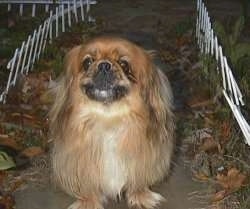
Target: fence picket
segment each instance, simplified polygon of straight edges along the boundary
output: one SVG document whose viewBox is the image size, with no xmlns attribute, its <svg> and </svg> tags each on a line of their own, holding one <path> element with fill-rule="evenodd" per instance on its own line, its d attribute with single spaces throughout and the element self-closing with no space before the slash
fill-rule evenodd
<svg viewBox="0 0 250 209">
<path fill-rule="evenodd" d="M 61 5 L 61 10 L 62 24 L 62 32 L 65 32 L 65 21 L 64 8 L 64 4 Z"/>
<path fill-rule="evenodd" d="M 17 84 L 16 83 L 17 77 L 19 72 L 21 60 L 22 60 L 22 57 L 25 44 L 25 40 L 22 44 L 21 48 L 18 54 L 18 60 L 16 68 L 14 77 L 13 81 L 13 85 Z"/>
<path fill-rule="evenodd" d="M 76 24 L 78 21 L 77 9 L 76 4 L 76 0 L 72 1 L 74 2 L 74 12 Z"/>
<path fill-rule="evenodd" d="M 24 15 L 23 14 L 23 4 L 20 4 L 19 9 L 20 16 Z"/>
<path fill-rule="evenodd" d="M 49 11 L 49 4 L 46 4 L 45 7 L 45 12 L 48 13 Z"/>
<path fill-rule="evenodd" d="M 26 70 L 26 76 L 28 74 L 30 66 L 31 61 L 32 63 L 31 59 L 32 55 L 35 42 L 35 38 L 36 38 L 37 31 L 35 30 L 32 37 L 32 41 L 29 55 L 28 62 Z"/>
<path fill-rule="evenodd" d="M 80 5 L 81 13 L 81 18 L 83 22 L 84 20 L 84 13 L 83 4 L 82 0 L 80 0 L 80 3 L 81 7 Z"/>
<path fill-rule="evenodd" d="M 12 81 L 11 81 L 14 70 L 16 60 L 19 49 L 17 48 L 15 51 L 12 64 L 11 65 L 10 73 L 8 79 L 6 90 L 5 94 L 6 92 L 6 96 L 9 90 L 10 84 L 11 86 Z"/>
<path fill-rule="evenodd" d="M 36 35 L 36 41 L 35 45 L 34 52 L 32 60 L 32 64 L 31 69 L 32 69 L 34 64 L 37 57 L 37 52 L 38 46 L 40 39 L 41 30 L 42 26 L 40 24 L 38 31 Z"/>
<path fill-rule="evenodd" d="M 36 4 L 33 4 L 32 7 L 32 17 L 35 17 L 36 8 Z"/>
<path fill-rule="evenodd" d="M 226 91 L 227 89 L 226 83 L 225 72 L 225 67 L 224 56 L 222 51 L 222 47 L 220 45 L 219 48 L 219 61 L 221 66 L 221 70 L 223 85 L 223 87 Z"/>
<path fill-rule="evenodd" d="M 50 16 L 47 21 L 47 25 L 45 39 L 44 44 L 42 50 L 44 52 L 46 46 L 47 38 L 48 40 L 48 35 L 51 23 L 52 13 L 51 11 Z"/>
<path fill-rule="evenodd" d="M 28 37 L 28 39 L 25 46 L 25 51 L 23 60 L 21 70 L 21 72 L 23 75 L 26 60 L 27 55 L 28 51 L 31 38 L 30 34 Z"/>
<path fill-rule="evenodd" d="M 37 55 L 37 59 L 39 59 L 42 48 L 42 47 L 44 40 L 44 35 L 47 23 L 47 21 L 44 21 L 44 23 L 42 27 L 42 31 L 40 44 L 39 49 Z"/>
<path fill-rule="evenodd" d="M 68 10 L 68 24 L 70 28 L 71 26 L 71 15 L 70 2 L 68 2 L 68 8 L 67 6 Z"/>
</svg>

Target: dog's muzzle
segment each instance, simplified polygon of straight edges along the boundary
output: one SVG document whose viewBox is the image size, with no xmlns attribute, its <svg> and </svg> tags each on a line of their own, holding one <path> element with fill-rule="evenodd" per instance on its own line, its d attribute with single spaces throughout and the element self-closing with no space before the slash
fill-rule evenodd
<svg viewBox="0 0 250 209">
<path fill-rule="evenodd" d="M 117 83 L 117 78 L 112 68 L 112 64 L 107 61 L 103 61 L 98 64 L 97 68 L 98 68 L 96 73 L 93 77 L 93 78 L 92 82 L 84 85 L 83 86 L 87 96 L 91 99 L 101 102 L 108 103 L 112 102 L 121 98 L 126 94 L 127 90 L 124 86 L 119 85 L 115 84 Z"/>
</svg>

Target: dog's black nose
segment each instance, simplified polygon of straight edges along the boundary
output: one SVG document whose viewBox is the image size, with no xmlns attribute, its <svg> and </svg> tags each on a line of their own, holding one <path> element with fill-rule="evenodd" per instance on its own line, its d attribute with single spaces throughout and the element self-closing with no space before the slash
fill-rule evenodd
<svg viewBox="0 0 250 209">
<path fill-rule="evenodd" d="M 102 71 L 107 72 L 111 70 L 111 63 L 108 62 L 108 61 L 104 61 L 100 63 L 99 62 L 98 69 L 100 71 Z"/>
</svg>

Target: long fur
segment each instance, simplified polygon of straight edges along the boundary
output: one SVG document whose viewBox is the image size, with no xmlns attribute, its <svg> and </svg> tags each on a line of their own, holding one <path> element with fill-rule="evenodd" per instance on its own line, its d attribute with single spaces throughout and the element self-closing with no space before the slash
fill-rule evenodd
<svg viewBox="0 0 250 209">
<path fill-rule="evenodd" d="M 165 75 L 153 64 L 152 59 L 147 52 L 131 43 L 121 39 L 109 38 L 100 38 L 89 43 L 86 47 L 80 46 L 73 49 L 67 56 L 65 63 L 65 69 L 64 73 L 61 77 L 55 90 L 55 101 L 50 112 L 50 128 L 51 136 L 54 142 L 52 157 L 53 171 L 56 182 L 66 192 L 79 200 L 83 201 L 89 198 L 97 198 L 96 202 L 101 204 L 106 197 L 117 198 L 115 197 L 125 191 L 131 204 L 135 198 L 134 194 L 148 189 L 152 185 L 161 180 L 168 174 L 173 150 L 173 136 L 174 126 L 172 108 L 172 97 L 170 85 Z M 80 77 L 77 70 L 79 68 L 84 50 L 87 47 L 97 43 L 107 42 L 112 45 L 114 43 L 128 45 L 134 59 L 132 63 L 137 72 L 137 83 L 133 85 L 132 92 L 126 98 L 116 102 L 109 107 L 103 107 L 103 105 L 92 101 L 83 96 L 79 88 L 79 81 Z M 114 190 L 110 184 L 109 176 L 104 176 L 104 170 L 113 163 L 108 163 L 104 160 L 108 157 L 115 158 L 114 165 L 111 169 L 121 169 L 124 180 L 124 184 L 119 191 Z M 146 194 L 152 196 L 153 203 L 141 205 L 147 208 L 153 208 L 160 197 L 151 192 Z M 113 156 L 109 156 L 110 152 L 109 148 L 106 149 L 108 143 L 112 143 L 111 147 L 114 149 Z M 78 206 L 74 208 L 84 208 L 84 206 Z M 119 164 L 119 168 L 114 167 Z"/>
</svg>

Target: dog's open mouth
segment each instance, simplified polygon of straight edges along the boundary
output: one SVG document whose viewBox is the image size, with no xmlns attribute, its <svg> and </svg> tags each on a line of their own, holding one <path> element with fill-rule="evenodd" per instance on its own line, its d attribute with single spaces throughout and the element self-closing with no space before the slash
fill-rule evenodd
<svg viewBox="0 0 250 209">
<path fill-rule="evenodd" d="M 90 84 L 83 85 L 84 88 L 83 89 L 88 97 L 93 100 L 100 101 L 98 102 L 110 103 L 117 100 L 121 99 L 122 97 L 126 95 L 127 91 L 127 88 L 123 86 L 119 86 L 119 85 L 108 88 L 102 89 L 97 88 L 94 84 L 88 83 Z"/>
</svg>

